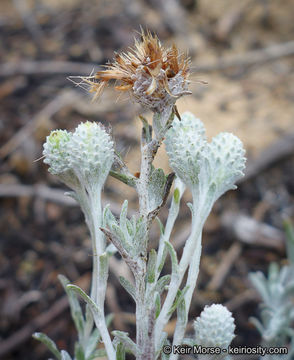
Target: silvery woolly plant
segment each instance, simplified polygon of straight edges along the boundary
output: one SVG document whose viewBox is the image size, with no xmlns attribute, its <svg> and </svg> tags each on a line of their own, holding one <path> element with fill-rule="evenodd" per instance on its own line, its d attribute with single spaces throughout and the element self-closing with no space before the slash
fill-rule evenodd
<svg viewBox="0 0 294 360">
<path fill-rule="evenodd" d="M 117 80 L 116 90 L 127 91 L 133 99 L 153 112 L 152 127 L 142 116 L 141 157 L 141 169 L 138 177 L 132 174 L 115 148 L 113 140 L 101 124 L 87 122 L 79 125 L 73 133 L 62 130 L 53 131 L 47 138 L 43 153 L 50 172 L 55 175 L 72 190 L 69 194 L 80 204 L 91 235 L 93 254 L 93 275 L 90 295 L 68 281 L 64 276 L 60 279 L 69 297 L 72 315 L 78 332 L 74 358 L 78 360 L 87 360 L 106 355 L 109 360 L 125 359 L 126 353 L 132 353 L 137 360 L 177 359 L 177 353 L 165 354 L 162 350 L 164 346 L 184 344 L 189 310 L 199 271 L 202 229 L 215 201 L 228 190 L 236 188 L 235 182 L 242 176 L 245 162 L 244 151 L 241 141 L 231 133 L 221 133 L 208 142 L 203 123 L 191 113 L 178 114 L 175 103 L 179 97 L 188 94 L 189 60 L 185 55 L 179 54 L 175 45 L 166 50 L 160 43 L 157 37 L 148 32 L 142 32 L 142 37 L 128 53 L 116 54 L 114 61 L 93 77 L 83 79 L 90 87 L 89 91 L 98 96 L 111 79 Z M 119 281 L 136 304 L 136 341 L 132 340 L 127 333 L 120 331 L 109 332 L 104 311 L 105 294 L 107 285 L 109 259 L 115 252 L 119 253 L 133 274 L 133 283 L 121 276 Z M 213 305 L 204 310 L 195 323 L 195 338 L 189 342 L 206 345 L 208 335 L 211 346 L 228 346 L 233 338 L 235 325 L 231 313 L 221 305 Z M 101 208 L 101 193 L 108 174 L 136 189 L 139 200 L 139 209 L 136 216 L 128 217 L 128 201 L 124 201 L 119 219 L 115 217 L 108 206 Z M 192 217 L 191 233 L 186 241 L 180 260 L 172 244 L 171 234 L 179 212 L 181 198 L 186 188 L 191 191 L 193 202 L 188 204 Z M 164 141 L 173 173 L 167 174 L 153 166 L 153 161 L 158 149 Z M 56 346 L 46 335 L 38 333 L 34 336 L 46 344 L 58 359 L 67 360 L 72 358 L 65 350 L 59 351 Z M 149 235 L 151 224 L 155 219 L 159 222 L 160 234 L 157 249 L 149 249 Z M 158 213 L 167 202 L 173 182 L 174 186 L 165 227 L 159 220 Z M 164 330 L 171 317 L 176 312 L 177 320 L 172 344 Z M 162 276 L 162 270 L 168 257 L 172 260 L 171 274 Z M 87 303 L 84 315 L 78 300 L 78 295 Z M 95 349 L 99 341 L 103 342 L 104 349 Z"/>
<path fill-rule="evenodd" d="M 280 360 L 289 360 L 293 359 L 294 353 L 294 310 L 293 306 L 294 300 L 294 230 L 290 222 L 286 219 L 285 223 L 286 237 L 286 245 L 288 264 L 284 265 L 280 268 L 277 263 L 271 263 L 268 270 L 267 278 L 262 272 L 250 273 L 249 277 L 253 285 L 258 292 L 262 301 L 260 305 L 260 320 L 252 317 L 251 321 L 256 327 L 262 338 L 262 345 L 265 347 L 288 347 L 288 352 L 284 355 L 265 355 L 263 359 Z"/>
</svg>

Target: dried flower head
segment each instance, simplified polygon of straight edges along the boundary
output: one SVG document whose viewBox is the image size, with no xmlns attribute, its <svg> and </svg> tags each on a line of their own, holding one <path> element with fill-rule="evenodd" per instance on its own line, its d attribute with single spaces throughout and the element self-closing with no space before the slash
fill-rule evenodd
<svg viewBox="0 0 294 360">
<path fill-rule="evenodd" d="M 98 71 L 95 76 L 84 78 L 82 79 L 90 85 L 90 91 L 95 94 L 94 98 L 98 98 L 111 79 L 117 81 L 115 89 L 119 91 L 128 91 L 136 101 L 142 105 L 147 107 L 156 112 L 160 112 L 167 107 L 173 106 L 178 98 L 187 94 L 192 94 L 188 90 L 188 83 L 190 60 L 185 54 L 180 54 L 175 45 L 167 49 L 162 46 L 157 36 L 152 34 L 148 31 L 145 33 L 142 29 L 141 36 L 141 41 L 135 40 L 135 45 L 127 53 L 115 54 L 114 62 L 105 65 L 106 69 L 102 71 Z"/>
</svg>

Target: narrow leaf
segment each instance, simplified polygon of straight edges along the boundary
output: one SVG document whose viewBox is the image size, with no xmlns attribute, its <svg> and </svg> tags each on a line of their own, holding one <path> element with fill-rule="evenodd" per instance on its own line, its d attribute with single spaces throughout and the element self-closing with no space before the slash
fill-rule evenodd
<svg viewBox="0 0 294 360">
<path fill-rule="evenodd" d="M 149 256 L 147 268 L 147 282 L 149 283 L 153 283 L 155 280 L 155 274 L 156 266 L 157 254 L 155 249 L 151 249 L 150 253 L 149 251 Z"/>
<path fill-rule="evenodd" d="M 156 286 L 155 290 L 161 295 L 163 291 L 164 291 L 166 286 L 169 285 L 171 277 L 169 274 L 167 275 L 165 275 L 160 278 L 157 283 Z"/>
<path fill-rule="evenodd" d="M 124 347 L 122 343 L 118 343 L 120 344 L 117 344 L 116 351 L 116 360 L 125 360 L 125 351 Z"/>
<path fill-rule="evenodd" d="M 159 218 L 160 217 L 156 217 L 156 219 L 158 223 L 160 231 L 160 235 L 163 236 L 164 234 L 164 229 L 165 231 L 164 226 Z"/>
<path fill-rule="evenodd" d="M 82 345 L 78 342 L 76 342 L 75 345 L 75 360 L 86 360 L 84 352 Z"/>
<path fill-rule="evenodd" d="M 172 274 L 178 274 L 178 263 L 176 251 L 174 249 L 171 243 L 166 241 L 165 240 L 165 245 L 170 255 L 172 264 Z"/>
<path fill-rule="evenodd" d="M 255 272 L 257 273 L 249 273 L 249 278 L 251 282 L 256 289 L 259 293 L 265 303 L 268 304 L 272 302 L 268 293 L 267 280 L 264 275 L 260 272 Z"/>
<path fill-rule="evenodd" d="M 128 219 L 126 219 L 126 225 L 127 231 L 130 237 L 133 238 L 133 237 L 135 233 L 135 229 L 132 222 Z"/>
<path fill-rule="evenodd" d="M 49 338 L 46 334 L 38 332 L 37 332 L 33 334 L 33 338 L 41 342 L 45 345 L 47 346 L 47 347 L 58 360 L 61 360 L 62 358 L 60 353 L 54 341 Z"/>
<path fill-rule="evenodd" d="M 85 315 L 85 321 L 84 332 L 84 336 L 89 337 L 89 336 L 92 332 L 93 327 L 94 323 L 93 315 L 91 310 L 89 306 L 89 305 L 86 304 Z"/>
<path fill-rule="evenodd" d="M 127 217 L 128 206 L 128 202 L 129 201 L 125 200 L 122 206 L 121 212 L 120 215 L 120 226 L 121 228 L 124 232 L 127 231 L 126 223 Z"/>
<path fill-rule="evenodd" d="M 67 351 L 63 350 L 61 352 L 61 360 L 72 360 L 70 356 Z"/>
<path fill-rule="evenodd" d="M 185 299 L 182 299 L 179 303 L 177 307 L 177 324 L 178 322 L 180 323 L 184 326 L 186 326 L 187 321 L 187 317 L 186 306 Z"/>
<path fill-rule="evenodd" d="M 92 356 L 93 352 L 95 351 L 97 346 L 100 339 L 100 334 L 97 328 L 95 328 L 91 334 L 87 342 L 86 350 L 86 354 L 85 354 L 87 359 Z"/>
<path fill-rule="evenodd" d="M 118 225 L 116 219 L 109 208 L 109 206 L 111 205 L 107 204 L 103 211 L 103 225 L 104 227 L 108 226 L 110 227 L 114 224 Z"/>
<path fill-rule="evenodd" d="M 161 307 L 161 301 L 160 296 L 158 292 L 156 292 L 155 295 L 155 319 L 157 319 L 160 313 Z"/>
<path fill-rule="evenodd" d="M 137 233 L 136 232 L 137 220 L 135 215 L 132 215 L 131 220 L 130 218 L 130 222 L 132 226 L 133 230 L 133 234 Z"/>
<path fill-rule="evenodd" d="M 173 195 L 175 203 L 178 204 L 180 199 L 180 192 L 178 188 L 176 188 Z"/>
<path fill-rule="evenodd" d="M 194 211 L 193 204 L 189 202 L 188 204 L 187 202 L 187 205 L 189 208 L 191 212 L 192 216 L 193 219 L 194 215 Z"/>
<path fill-rule="evenodd" d="M 137 346 L 129 337 L 127 332 L 119 331 L 112 331 L 112 335 L 114 335 L 119 341 L 123 346 L 125 351 L 131 353 L 136 356 L 137 350 Z"/>
<path fill-rule="evenodd" d="M 136 302 L 136 297 L 135 288 L 127 279 L 122 276 L 119 276 L 119 279 L 120 283 L 124 288 L 132 297 L 135 302 Z"/>
<path fill-rule="evenodd" d="M 124 174 L 111 170 L 109 173 L 109 175 L 128 185 L 132 187 L 135 187 L 135 180 L 132 178 Z"/>
<path fill-rule="evenodd" d="M 151 173 L 148 184 L 148 188 L 149 206 L 149 210 L 151 211 L 157 208 L 162 202 L 164 193 L 164 189 L 166 181 L 166 178 L 164 173 L 162 169 L 158 168 L 160 169 L 154 169 Z"/>
<path fill-rule="evenodd" d="M 75 293 L 68 291 L 67 286 L 70 282 L 66 277 L 62 275 L 58 275 L 58 278 L 67 294 L 69 301 L 71 313 L 72 318 L 74 322 L 79 335 L 80 336 L 83 334 L 85 322 L 81 307 L 79 302 Z"/>
<path fill-rule="evenodd" d="M 171 307 L 170 312 L 169 310 L 168 315 L 171 315 L 177 308 L 180 303 L 184 298 L 185 294 L 187 291 L 189 287 L 190 286 L 185 286 L 183 290 L 178 290 L 174 303 Z"/>
<path fill-rule="evenodd" d="M 100 357 L 102 357 L 106 359 L 107 357 L 107 355 L 106 350 L 101 348 L 102 349 L 98 349 L 88 358 L 86 359 L 89 360 L 94 360 Z"/>
<path fill-rule="evenodd" d="M 136 228 L 135 237 L 134 235 L 135 242 L 134 244 L 136 248 L 135 253 L 136 254 L 140 253 L 142 248 L 144 245 L 146 230 L 146 225 L 144 222 L 142 217 L 141 217 L 137 220 L 136 224 Z"/>
<path fill-rule="evenodd" d="M 249 320 L 249 322 L 253 324 L 259 332 L 262 336 L 265 330 L 263 326 L 259 320 L 253 317 L 250 317 Z"/>
<path fill-rule="evenodd" d="M 162 254 L 161 261 L 159 265 L 157 270 L 158 274 L 160 274 L 164 266 L 167 254 L 167 250 L 168 251 L 166 246 L 164 246 L 163 252 Z"/>
<path fill-rule="evenodd" d="M 72 291 L 73 291 L 82 297 L 84 301 L 88 304 L 93 314 L 94 319 L 100 319 L 102 314 L 101 315 L 101 310 L 99 309 L 95 303 L 82 289 L 75 285 L 69 284 L 71 285 L 67 285 L 67 288 Z"/>
<path fill-rule="evenodd" d="M 126 237 L 124 233 L 123 231 L 118 225 L 114 224 L 113 224 L 111 228 L 111 229 L 113 233 L 117 238 L 125 250 L 130 253 L 133 251 L 133 248 L 131 244 L 129 243 L 128 238 L 128 234 L 125 234 L 127 235 Z"/>
</svg>

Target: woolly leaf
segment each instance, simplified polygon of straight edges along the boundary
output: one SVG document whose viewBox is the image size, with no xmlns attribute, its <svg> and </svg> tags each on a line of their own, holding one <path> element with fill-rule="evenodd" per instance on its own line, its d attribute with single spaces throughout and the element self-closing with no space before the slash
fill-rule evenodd
<svg viewBox="0 0 294 360">
<path fill-rule="evenodd" d="M 61 352 L 61 360 L 72 360 L 70 356 L 67 351 L 63 350 Z"/>
<path fill-rule="evenodd" d="M 172 273 L 173 275 L 178 274 L 178 263 L 176 251 L 174 249 L 171 243 L 166 241 L 165 240 L 165 245 L 170 255 L 172 264 Z"/>
<path fill-rule="evenodd" d="M 268 293 L 267 282 L 267 281 L 264 275 L 260 272 L 255 272 L 257 273 L 249 273 L 249 278 L 251 282 L 256 289 L 259 293 L 263 300 L 266 304 L 270 304 L 271 302 L 271 300 Z"/>
<path fill-rule="evenodd" d="M 95 303 L 82 289 L 75 285 L 69 284 L 71 285 L 67 285 L 67 287 L 69 290 L 74 292 L 81 296 L 83 299 L 89 306 L 92 312 L 94 319 L 96 319 L 101 318 L 102 314 L 100 309 L 99 309 Z"/>
<path fill-rule="evenodd" d="M 125 360 L 125 352 L 124 345 L 122 343 L 118 343 L 116 349 L 116 360 Z"/>
<path fill-rule="evenodd" d="M 185 286 L 183 290 L 178 290 L 177 293 L 175 300 L 168 313 L 168 315 L 172 315 L 172 313 L 176 310 L 178 306 L 182 301 L 184 298 L 185 294 L 187 291 L 189 287 L 190 286 Z"/>
<path fill-rule="evenodd" d="M 169 275 L 165 275 L 161 277 L 158 281 L 156 285 L 156 291 L 160 294 L 164 291 L 166 286 L 169 285 L 171 277 L 171 275 L 167 274 Z"/>
<path fill-rule="evenodd" d="M 136 254 L 140 253 L 142 248 L 144 245 L 146 230 L 146 225 L 144 222 L 142 217 L 140 217 L 136 222 L 136 231 L 134 237 L 135 242 L 134 243 L 136 250 Z"/>
<path fill-rule="evenodd" d="M 129 201 L 125 200 L 122 206 L 121 212 L 120 215 L 120 226 L 123 232 L 126 233 L 127 231 L 126 221 L 127 221 L 128 202 Z"/>
<path fill-rule="evenodd" d="M 158 223 L 160 231 L 160 234 L 161 236 L 164 235 L 164 226 L 161 221 L 157 216 L 156 219 Z"/>
<path fill-rule="evenodd" d="M 178 188 L 176 188 L 173 195 L 174 196 L 174 200 L 176 204 L 178 204 L 180 199 L 180 192 Z"/>
<path fill-rule="evenodd" d="M 123 346 L 124 350 L 136 356 L 137 350 L 137 346 L 129 337 L 127 332 L 119 331 L 112 331 L 112 335 L 114 335 L 119 341 Z"/>
<path fill-rule="evenodd" d="M 185 299 L 182 299 L 179 303 L 177 307 L 177 324 L 178 322 L 185 326 L 187 322 L 187 317 L 186 306 Z"/>
<path fill-rule="evenodd" d="M 132 297 L 135 302 L 136 302 L 136 295 L 135 288 L 127 279 L 122 276 L 119 276 L 119 279 L 120 283 L 124 288 Z"/>
<path fill-rule="evenodd" d="M 86 356 L 87 360 L 91 357 L 95 350 L 97 346 L 100 339 L 100 334 L 97 328 L 95 328 L 91 334 L 87 342 L 86 351 Z"/>
<path fill-rule="evenodd" d="M 158 292 L 155 292 L 155 319 L 157 319 L 160 313 L 161 307 L 161 301 L 160 296 Z"/>
<path fill-rule="evenodd" d="M 135 228 L 133 226 L 132 222 L 130 220 L 126 219 L 126 225 L 127 231 L 130 237 L 133 237 L 135 233 Z"/>
<path fill-rule="evenodd" d="M 47 346 L 47 347 L 51 352 L 58 360 L 62 360 L 62 358 L 61 354 L 58 349 L 54 341 L 49 338 L 46 334 L 38 332 L 37 332 L 33 334 L 33 338 L 41 342 L 45 345 Z"/>
<path fill-rule="evenodd" d="M 89 360 L 96 360 L 96 359 L 101 357 L 106 359 L 107 358 L 107 354 L 105 349 L 98 349 L 88 358 L 86 359 Z"/>
<path fill-rule="evenodd" d="M 84 352 L 82 345 L 78 342 L 76 342 L 75 345 L 75 359 L 78 360 L 86 360 Z"/>
<path fill-rule="evenodd" d="M 158 274 L 160 274 L 164 266 L 166 257 L 168 251 L 166 246 L 164 246 L 162 255 L 160 264 L 159 265 L 157 270 Z"/>
<path fill-rule="evenodd" d="M 193 218 L 195 214 L 194 215 L 194 211 L 193 204 L 189 202 L 188 204 L 187 202 L 187 205 L 189 208 L 191 212 L 192 216 L 192 218 Z"/>
<path fill-rule="evenodd" d="M 83 334 L 85 322 L 81 307 L 79 302 L 75 293 L 72 292 L 67 289 L 67 285 L 71 283 L 70 282 L 66 277 L 62 275 L 58 275 L 58 278 L 67 294 L 69 301 L 71 313 L 72 318 L 75 324 L 75 326 L 80 336 L 81 335 Z"/>
<path fill-rule="evenodd" d="M 132 253 L 133 251 L 133 246 L 129 243 L 128 238 L 128 234 L 125 234 L 121 227 L 115 224 L 113 224 L 111 228 L 114 234 L 120 242 L 125 250 L 127 250 L 127 252 Z"/>
<path fill-rule="evenodd" d="M 155 274 L 156 266 L 157 254 L 155 250 L 156 249 L 151 249 L 151 250 L 149 253 L 149 257 L 147 269 L 147 282 L 149 283 L 153 283 L 155 280 Z"/>
<path fill-rule="evenodd" d="M 116 218 L 114 216 L 111 211 L 109 207 L 111 205 L 107 204 L 103 211 L 103 227 L 107 227 L 107 226 L 111 228 L 113 224 L 119 225 L 118 224 Z"/>
<path fill-rule="evenodd" d="M 164 173 L 162 169 L 158 168 L 160 169 L 154 169 L 151 173 L 149 180 L 148 186 L 149 206 L 149 211 L 151 211 L 155 209 L 162 203 L 166 178 Z"/>
</svg>

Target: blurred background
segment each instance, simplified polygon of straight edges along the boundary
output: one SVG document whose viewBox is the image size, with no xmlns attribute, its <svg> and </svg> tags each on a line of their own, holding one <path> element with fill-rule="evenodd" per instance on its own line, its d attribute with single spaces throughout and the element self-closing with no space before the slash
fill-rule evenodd
<svg viewBox="0 0 294 360">
<path fill-rule="evenodd" d="M 109 87 L 99 101 L 92 103 L 90 94 L 68 80 L 68 76 L 88 75 L 113 58 L 113 52 L 128 49 L 141 26 L 156 33 L 166 46 L 175 43 L 183 51 L 188 51 L 192 61 L 193 74 L 191 86 L 192 95 L 178 100 L 178 112 L 191 111 L 205 123 L 209 138 L 221 131 L 233 132 L 244 142 L 248 158 L 246 175 L 239 184 L 238 190 L 225 195 L 216 204 L 204 228 L 203 253 L 197 291 L 192 301 L 191 320 L 199 315 L 205 304 L 219 302 L 227 305 L 236 318 L 237 334 L 234 344 L 252 346 L 259 344 L 259 335 L 247 318 L 257 315 L 258 297 L 248 279 L 248 272 L 260 270 L 266 273 L 269 262 L 285 263 L 283 219 L 294 219 L 294 102 L 294 20 L 294 2 L 283 0 L 221 0 L 215 1 L 188 0 L 1 0 L 0 5 L 0 160 L 0 293 L 0 359 L 46 359 L 50 356 L 44 346 L 31 338 L 33 331 L 42 331 L 54 339 L 58 346 L 72 353 L 76 334 L 70 317 L 67 300 L 57 279 L 59 272 L 86 290 L 89 290 L 92 259 L 88 232 L 81 212 L 74 202 L 63 195 L 65 189 L 38 159 L 42 156 L 42 144 L 51 130 L 58 128 L 71 130 L 84 120 L 98 121 L 111 128 L 119 150 L 134 173 L 139 170 L 140 113 L 150 119 L 150 114 Z M 115 313 L 112 328 L 127 331 L 134 337 L 135 324 L 133 303 L 118 283 L 117 274 L 128 276 L 125 266 L 118 257 L 112 260 L 105 311 Z M 105 187 L 104 203 L 110 203 L 114 213 L 118 214 L 123 200 L 128 197 L 133 212 L 137 209 L 136 194 L 126 186 L 110 178 Z M 189 210 L 185 204 L 191 197 L 187 191 L 172 240 L 179 253 L 189 232 Z M 169 171 L 167 158 L 162 148 L 155 161 L 156 166 Z M 153 226 L 150 247 L 156 247 L 158 228 Z M 172 318 L 167 330 L 172 335 L 175 323 Z M 167 212 L 164 208 L 159 218 L 164 222 Z M 191 322 L 187 333 L 192 331 Z"/>
</svg>

